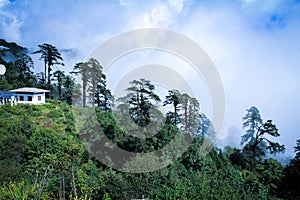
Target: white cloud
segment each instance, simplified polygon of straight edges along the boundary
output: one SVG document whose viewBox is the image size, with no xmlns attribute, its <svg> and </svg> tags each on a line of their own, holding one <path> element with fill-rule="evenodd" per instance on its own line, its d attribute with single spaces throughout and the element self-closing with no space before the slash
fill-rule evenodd
<svg viewBox="0 0 300 200">
<path fill-rule="evenodd" d="M 128 2 L 128 1 L 122 3 L 122 5 L 126 5 L 127 12 L 130 13 L 134 12 L 134 14 L 131 14 L 129 18 L 130 22 L 126 27 L 132 29 L 141 28 L 148 28 L 152 27 L 161 28 L 169 28 L 177 24 L 177 20 L 180 15 L 184 9 L 185 0 L 169 0 L 167 1 L 158 1 L 155 3 L 151 2 L 146 4 L 140 4 L 138 3 L 134 4 L 133 1 Z M 138 4 L 140 6 L 134 6 Z M 124 25 L 126 26 L 126 22 Z"/>
<path fill-rule="evenodd" d="M 180 13 L 182 11 L 184 4 L 184 0 L 168 0 L 169 5 L 178 13 Z"/>
<path fill-rule="evenodd" d="M 119 0 L 120 5 L 123 6 L 127 6 L 127 4 L 126 0 Z"/>
<path fill-rule="evenodd" d="M 8 0 L 0 0 L 0 32 L 3 36 L 5 38 L 9 40 L 16 41 L 20 41 L 21 37 L 21 33 L 20 28 L 21 28 L 23 24 L 18 14 L 14 14 L 16 13 L 12 10 L 6 10 L 6 6 L 7 7 L 11 6 L 12 2 L 11 4 Z"/>
<path fill-rule="evenodd" d="M 9 1 L 7 0 L 0 0 L 0 9 L 6 5 L 10 4 L 9 3 Z"/>
<path fill-rule="evenodd" d="M 168 27 L 172 22 L 172 16 L 170 12 L 168 7 L 164 5 L 158 5 L 158 6 L 153 8 L 149 14 L 144 15 L 145 19 L 144 17 L 145 21 L 144 22 L 150 26 L 155 27 L 163 26 Z"/>
<path fill-rule="evenodd" d="M 131 19 L 130 26 L 132 28 L 145 28 L 158 27 L 162 27 L 166 28 L 170 26 L 172 24 L 173 20 L 173 16 L 171 11 L 169 7 L 165 4 L 158 4 L 153 7 L 148 11 L 143 11 L 135 16 L 134 15 Z"/>
<path fill-rule="evenodd" d="M 3 33 L 4 36 L 9 40 L 16 41 L 20 41 L 21 35 L 20 28 L 22 25 L 22 23 L 15 18 L 11 18 L 10 21 L 11 22 L 6 23 L 3 21 L 1 21 L 1 26 Z"/>
</svg>

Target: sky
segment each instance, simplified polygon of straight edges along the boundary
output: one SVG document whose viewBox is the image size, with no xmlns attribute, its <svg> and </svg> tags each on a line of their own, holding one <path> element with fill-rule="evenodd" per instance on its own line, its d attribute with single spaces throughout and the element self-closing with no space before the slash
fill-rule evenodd
<svg viewBox="0 0 300 200">
<path fill-rule="evenodd" d="M 281 137 L 274 139 L 286 145 L 286 155 L 294 156 L 293 148 L 300 137 L 300 6 L 300 0 L 164 0 L 145 1 L 141 0 L 114 0 L 108 1 L 88 0 L 84 1 L 80 0 L 0 0 L 0 38 L 15 42 L 33 51 L 37 49 L 37 45 L 47 43 L 54 45 L 62 52 L 66 66 L 63 70 L 71 71 L 75 63 L 83 60 L 96 48 L 102 43 L 114 36 L 124 32 L 142 28 L 158 28 L 176 31 L 188 37 L 201 46 L 213 62 L 219 73 L 223 83 L 226 97 L 226 115 L 219 142 L 220 146 L 229 145 L 240 148 L 240 139 L 244 132 L 242 128 L 242 117 L 246 114 L 246 109 L 253 105 L 258 108 L 264 121 L 272 119 L 279 129 Z M 132 67 L 144 64 L 149 64 L 149 59 L 144 59 L 146 53 L 138 53 L 121 59 L 114 64 L 117 70 L 109 72 L 110 76 L 109 82 L 112 87 L 117 82 L 116 71 L 132 70 Z M 183 74 L 187 66 L 164 55 L 152 52 L 157 62 L 162 62 L 166 65 L 178 65 L 177 69 Z M 200 101 L 201 109 L 210 116 L 212 106 L 209 100 L 209 94 L 204 88 Z M 42 70 L 42 63 L 37 57 L 33 56 L 35 61 L 35 72 Z M 196 82 L 191 81 L 192 86 L 196 91 L 200 86 Z M 127 64 L 124 68 L 118 69 L 117 63 L 121 66 Z M 187 72 L 186 79 L 190 78 Z"/>
</svg>

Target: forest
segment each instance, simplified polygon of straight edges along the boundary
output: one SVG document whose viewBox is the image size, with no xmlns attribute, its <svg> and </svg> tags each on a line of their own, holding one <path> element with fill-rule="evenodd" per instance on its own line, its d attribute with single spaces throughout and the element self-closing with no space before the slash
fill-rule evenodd
<svg viewBox="0 0 300 200">
<path fill-rule="evenodd" d="M 93 58 L 76 64 L 70 73 L 64 73 L 64 58 L 55 46 L 45 43 L 37 46 L 37 50 L 33 52 L 15 43 L 0 39 L 0 63 L 6 66 L 6 73 L 0 77 L 0 92 L 23 87 L 35 87 L 50 90 L 51 92 L 46 104 L 40 105 L 19 104 L 14 106 L 8 104 L 0 106 L 0 199 L 75 199 L 79 200 L 98 199 L 247 199 L 300 199 L 300 139 L 296 140 L 294 149 L 295 155 L 287 164 L 283 164 L 270 156 L 285 152 L 285 146 L 275 141 L 280 134 L 275 123 L 270 119 L 262 119 L 259 109 L 253 105 L 245 109 L 245 115 L 240 118 L 245 133 L 241 138 L 241 149 L 227 146 L 222 149 L 215 147 L 215 132 L 212 122 L 201 110 L 199 100 L 173 88 L 168 91 L 168 95 L 164 97 L 157 95 L 154 84 L 143 78 L 131 81 L 124 97 L 115 99 L 107 85 L 101 62 Z M 155 159 L 150 156 L 146 157 L 121 156 L 111 157 L 110 152 L 117 147 L 133 153 L 147 153 L 156 151 L 168 145 L 177 137 L 179 142 L 161 160 L 174 160 L 165 167 L 154 170 L 141 170 Z M 34 65 L 31 55 L 37 53 L 40 57 L 39 65 L 43 66 L 43 72 L 33 73 Z M 191 140 L 186 151 L 181 156 L 180 149 L 189 135 Z M 170 108 L 165 114 L 160 111 L 158 105 L 166 106 Z M 211 145 L 210 151 L 203 154 L 203 144 Z M 81 86 L 74 80 L 78 75 L 81 79 Z M 138 133 L 150 137 L 140 137 L 131 133 Z M 117 146 L 107 145 L 105 138 Z M 105 137 L 98 135 L 99 130 Z M 137 173 L 129 172 L 135 169 Z M 53 71 L 54 67 L 60 70 Z"/>
</svg>

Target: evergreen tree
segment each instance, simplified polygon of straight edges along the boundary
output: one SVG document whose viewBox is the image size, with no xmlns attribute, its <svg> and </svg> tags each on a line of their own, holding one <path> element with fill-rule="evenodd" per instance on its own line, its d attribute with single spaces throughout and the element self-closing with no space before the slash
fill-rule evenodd
<svg viewBox="0 0 300 200">
<path fill-rule="evenodd" d="M 299 139 L 295 142 L 297 142 L 296 146 L 294 147 L 296 155 L 295 157 L 296 159 L 300 159 L 300 139 Z"/>
<path fill-rule="evenodd" d="M 206 137 L 210 139 L 212 142 L 215 138 L 215 131 L 212 123 L 208 117 L 203 113 L 200 113 L 199 116 L 199 126 L 196 135 L 201 137 L 202 138 Z"/>
<path fill-rule="evenodd" d="M 177 126 L 177 125 L 180 121 L 180 117 L 179 113 L 180 109 L 180 101 L 181 95 L 179 91 L 177 90 L 169 90 L 168 92 L 168 96 L 167 94 L 166 99 L 163 104 L 165 106 L 169 104 L 171 104 L 173 107 L 173 112 L 171 111 L 167 113 L 168 118 L 171 120 L 173 125 Z"/>
<path fill-rule="evenodd" d="M 67 75 L 66 75 L 63 80 L 63 86 L 64 88 L 62 98 L 66 103 L 70 105 L 75 104 L 76 104 L 77 100 L 79 99 L 81 95 L 80 86 L 77 84 L 76 84 L 74 80 L 71 76 Z"/>
<path fill-rule="evenodd" d="M 181 111 L 182 112 L 181 116 L 181 128 L 187 133 L 194 135 L 196 134 L 199 126 L 200 120 L 199 122 L 200 110 L 200 105 L 197 99 L 195 98 L 190 97 L 189 95 L 185 93 L 186 94 L 182 94 L 180 100 L 182 102 Z"/>
<path fill-rule="evenodd" d="M 32 53 L 35 54 L 41 54 L 39 59 L 44 61 L 44 71 L 45 79 L 47 80 L 48 88 L 52 87 L 51 86 L 51 79 L 52 73 L 51 75 L 52 67 L 55 65 L 65 65 L 60 61 L 63 61 L 63 59 L 57 48 L 55 46 L 45 43 L 41 45 L 38 45 L 39 48 L 40 49 Z"/>
<path fill-rule="evenodd" d="M 32 71 L 30 70 L 34 68 L 33 62 L 31 57 L 26 54 L 22 54 L 16 62 L 15 60 L 15 64 L 18 69 L 19 77 L 19 82 L 21 87 L 28 86 L 34 86 L 36 83 L 36 79 L 34 76 Z"/>
<path fill-rule="evenodd" d="M 75 74 L 80 76 L 81 77 L 82 85 L 81 84 L 82 90 L 82 97 L 83 105 L 82 103 L 83 108 L 86 107 L 86 97 L 88 84 L 90 80 L 89 77 L 89 67 L 87 62 L 80 62 L 82 63 L 77 63 L 74 67 L 74 71 L 71 72 L 71 74 Z"/>
<path fill-rule="evenodd" d="M 88 63 L 88 67 L 89 79 L 90 86 L 88 89 L 88 90 L 90 93 L 90 100 L 93 107 L 95 106 L 95 98 L 97 87 L 99 84 L 101 80 L 102 74 L 102 67 L 100 63 L 94 58 L 90 58 L 87 63 Z"/>
<path fill-rule="evenodd" d="M 125 102 L 123 103 L 128 103 L 129 105 L 129 110 L 132 120 L 138 125 L 142 127 L 147 126 L 150 122 L 151 121 L 150 116 L 150 112 L 152 108 L 153 110 L 156 106 L 155 104 L 161 101 L 158 95 L 154 93 L 155 89 L 155 85 L 151 84 L 149 80 L 141 79 L 139 80 L 135 80 L 130 82 L 131 86 L 127 90 L 127 94 L 125 98 L 124 97 Z"/>
<path fill-rule="evenodd" d="M 254 167 L 254 163 L 259 160 L 265 155 L 267 151 L 272 154 L 281 152 L 282 153 L 285 149 L 284 145 L 280 145 L 279 143 L 272 141 L 266 137 L 267 135 L 275 137 L 281 136 L 275 124 L 273 124 L 272 120 L 267 120 L 264 124 L 260 115 L 259 110 L 255 107 L 250 107 L 247 111 L 246 115 L 243 118 L 244 122 L 243 123 L 243 127 L 246 131 L 246 134 L 242 136 L 242 144 L 247 143 L 244 147 L 243 151 L 246 156 L 251 159 L 252 167 Z"/>
<path fill-rule="evenodd" d="M 62 100 L 62 95 L 63 83 L 65 76 L 64 72 L 60 70 L 58 70 L 54 72 L 53 75 L 55 79 L 57 82 L 57 87 L 59 100 Z"/>
<path fill-rule="evenodd" d="M 44 73 L 45 72 L 40 72 L 36 74 L 37 82 L 40 86 L 42 88 L 44 88 L 46 84 L 46 77 Z"/>
<path fill-rule="evenodd" d="M 111 109 L 113 102 L 113 97 L 110 90 L 107 88 L 106 83 L 106 77 L 103 73 L 100 80 L 100 81 L 97 86 L 96 92 L 95 95 L 95 102 L 99 108 L 100 107 L 101 107 L 103 111 L 107 112 Z"/>
</svg>

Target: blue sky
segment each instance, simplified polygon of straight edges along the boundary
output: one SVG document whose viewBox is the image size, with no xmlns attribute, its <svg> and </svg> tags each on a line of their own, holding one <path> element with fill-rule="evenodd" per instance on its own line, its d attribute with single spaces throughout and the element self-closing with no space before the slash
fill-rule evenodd
<svg viewBox="0 0 300 200">
<path fill-rule="evenodd" d="M 243 133 L 241 125 L 245 110 L 253 105 L 258 107 L 264 120 L 272 119 L 279 129 L 282 136 L 278 140 L 286 145 L 288 155 L 293 155 L 293 148 L 300 137 L 300 43 L 300 1 L 292 0 L 233 0 L 229 1 L 215 0 L 156 0 L 150 1 L 128 0 L 97 1 L 89 0 L 18 0 L 12 1 L 0 0 L 0 38 L 15 42 L 26 47 L 31 51 L 36 50 L 37 44 L 50 43 L 62 50 L 66 65 L 65 71 L 71 70 L 75 63 L 84 60 L 92 50 L 109 38 L 122 32 L 140 28 L 151 27 L 168 29 L 180 32 L 198 43 L 207 53 L 215 64 L 223 81 L 226 97 L 226 117 L 219 144 L 227 144 L 238 146 L 240 142 L 240 137 Z M 209 103 L 200 99 L 203 111 L 209 113 Z M 36 71 L 41 70 L 42 63 L 35 58 Z M 130 55 L 126 62 L 130 61 Z"/>
</svg>

